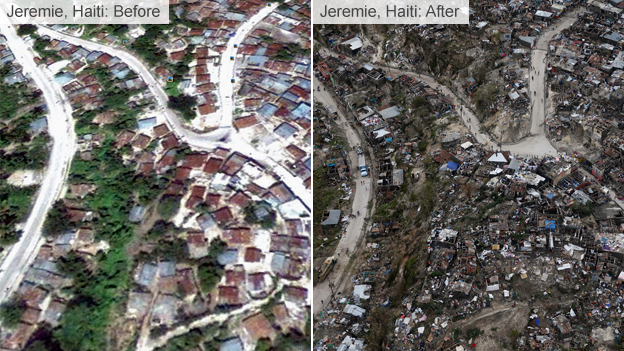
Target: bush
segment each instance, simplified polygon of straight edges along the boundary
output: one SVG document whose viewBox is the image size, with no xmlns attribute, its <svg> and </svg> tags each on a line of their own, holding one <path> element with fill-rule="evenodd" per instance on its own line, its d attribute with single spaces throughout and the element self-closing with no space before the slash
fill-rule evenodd
<svg viewBox="0 0 624 351">
<path fill-rule="evenodd" d="M 20 36 L 24 36 L 34 34 L 37 30 L 37 26 L 29 24 L 23 24 L 25 25 L 20 25 L 17 30 L 17 34 Z"/>
<path fill-rule="evenodd" d="M 67 209 L 62 200 L 57 200 L 53 205 L 48 214 L 43 226 L 43 235 L 55 237 L 72 228 L 72 226 L 69 221 L 69 214 Z"/>
<path fill-rule="evenodd" d="M 223 271 L 220 267 L 210 263 L 208 264 L 204 264 L 198 267 L 198 277 L 201 283 L 201 287 L 204 292 L 208 292 L 215 288 L 218 283 L 222 277 Z"/>
<path fill-rule="evenodd" d="M 482 334 L 483 334 L 483 331 L 478 328 L 471 328 L 466 331 L 466 339 L 473 339 Z"/>
<path fill-rule="evenodd" d="M 180 206 L 181 196 L 164 196 L 161 200 L 158 206 L 158 213 L 162 218 L 167 220 L 173 217 L 178 211 Z"/>
<path fill-rule="evenodd" d="M 21 320 L 23 314 L 27 308 L 26 302 L 23 300 L 18 300 L 14 299 L 0 305 L 0 318 L 5 326 L 9 328 L 13 328 L 17 326 Z"/>
<path fill-rule="evenodd" d="M 177 96 L 169 96 L 168 107 L 176 110 L 181 113 L 183 118 L 187 121 L 193 120 L 196 116 L 194 109 L 197 103 L 197 98 L 193 96 L 185 95 L 187 94 L 181 94 Z"/>
</svg>

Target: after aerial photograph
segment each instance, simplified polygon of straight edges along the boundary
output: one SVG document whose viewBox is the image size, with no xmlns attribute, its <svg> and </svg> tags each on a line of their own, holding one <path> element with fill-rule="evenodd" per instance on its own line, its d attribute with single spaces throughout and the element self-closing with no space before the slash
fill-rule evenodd
<svg viewBox="0 0 624 351">
<path fill-rule="evenodd" d="M 0 351 L 177 351 L 310 350 L 312 337 L 311 244 L 312 223 L 311 40 L 310 0 L 265 1 L 261 0 L 169 0 L 169 24 L 12 24 L 2 3 L 0 35 Z"/>
<path fill-rule="evenodd" d="M 563 1 L 496 0 L 469 2 L 469 24 L 314 24 L 313 31 L 313 277 L 313 347 L 317 350 L 359 351 L 364 350 L 624 350 L 621 321 L 624 316 L 624 62 L 624 0 Z"/>
</svg>

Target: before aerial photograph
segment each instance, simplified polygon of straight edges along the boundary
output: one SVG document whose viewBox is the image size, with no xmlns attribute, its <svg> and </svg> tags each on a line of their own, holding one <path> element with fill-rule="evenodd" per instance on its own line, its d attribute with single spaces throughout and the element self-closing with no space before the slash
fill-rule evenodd
<svg viewBox="0 0 624 351">
<path fill-rule="evenodd" d="M 624 0 L 561 1 L 470 1 L 468 25 L 440 24 L 315 24 L 313 28 L 313 257 L 313 346 L 315 350 L 359 351 L 364 350 L 624 350 L 622 337 L 624 257 Z"/>
<path fill-rule="evenodd" d="M 169 24 L 18 24 L 10 21 L 2 4 L 0 31 L 0 351 L 185 351 L 310 350 L 312 335 L 311 235 L 312 231 L 311 25 L 309 0 L 266 1 L 262 0 L 169 0 Z"/>
</svg>

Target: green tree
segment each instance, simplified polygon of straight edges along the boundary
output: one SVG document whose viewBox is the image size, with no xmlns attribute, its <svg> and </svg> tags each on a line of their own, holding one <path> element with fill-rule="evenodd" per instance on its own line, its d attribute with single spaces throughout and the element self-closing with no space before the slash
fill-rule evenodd
<svg viewBox="0 0 624 351">
<path fill-rule="evenodd" d="M 69 213 L 67 208 L 62 200 L 57 200 L 53 205 L 48 214 L 43 226 L 43 234 L 47 236 L 57 236 L 69 229 L 73 227 L 69 221 Z"/>
<path fill-rule="evenodd" d="M 1 305 L 0 306 L 0 318 L 5 326 L 12 328 L 17 326 L 21 320 L 23 314 L 27 308 L 26 301 L 22 300 L 13 299 Z"/>
<path fill-rule="evenodd" d="M 24 36 L 34 34 L 37 30 L 37 26 L 29 24 L 23 24 L 25 25 L 20 25 L 17 30 L 17 34 L 20 36 Z"/>
<path fill-rule="evenodd" d="M 198 277 L 200 281 L 202 290 L 205 292 L 208 292 L 215 288 L 218 283 L 223 275 L 224 271 L 223 271 L 222 267 L 217 264 L 213 263 L 207 263 L 199 266 L 198 269 Z"/>
<path fill-rule="evenodd" d="M 178 211 L 180 206 L 181 196 L 164 196 L 161 200 L 158 206 L 158 212 L 161 217 L 167 220 L 174 216 Z"/>
</svg>

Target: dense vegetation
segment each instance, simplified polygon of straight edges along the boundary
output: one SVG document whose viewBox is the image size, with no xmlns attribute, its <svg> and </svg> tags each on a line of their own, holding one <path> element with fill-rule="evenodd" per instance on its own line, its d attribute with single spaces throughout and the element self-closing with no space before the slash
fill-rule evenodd
<svg viewBox="0 0 624 351">
<path fill-rule="evenodd" d="M 49 211 L 43 226 L 43 234 L 51 237 L 55 237 L 72 228 L 72 226 L 69 222 L 69 215 L 68 210 L 64 204 L 63 200 L 57 200 Z"/>
<path fill-rule="evenodd" d="M 133 238 L 135 225 L 128 220 L 129 212 L 134 203 L 149 198 L 155 199 L 161 190 L 152 177 L 146 178 L 135 177 L 135 164 L 125 164 L 122 158 L 123 150 L 117 150 L 114 146 L 116 128 L 107 127 L 97 130 L 97 126 L 91 124 L 90 128 L 103 134 L 101 145 L 92 150 L 93 160 L 84 160 L 76 156 L 72 162 L 69 183 L 88 183 L 97 185 L 96 191 L 84 198 L 84 206 L 95 214 L 91 226 L 95 229 L 97 239 L 104 240 L 111 246 L 107 253 L 99 252 L 91 264 L 86 264 L 82 258 L 71 254 L 59 261 L 59 268 L 74 279 L 74 284 L 69 290 L 73 297 L 61 319 L 59 327 L 53 330 L 48 344 L 56 344 L 63 350 L 78 350 L 93 351 L 106 349 L 107 331 L 112 309 L 123 301 L 123 291 L 127 291 L 130 281 L 130 271 L 131 263 L 126 250 L 127 245 Z M 114 93 L 114 85 L 99 72 L 95 73 L 108 94 Z M 124 99 L 129 95 L 124 95 L 120 99 L 106 102 L 113 108 L 123 112 L 126 108 Z M 63 209 L 57 204 L 59 216 L 63 218 Z M 58 231 L 62 225 L 55 223 L 59 226 L 54 226 Z M 91 113 L 85 110 L 82 115 Z"/>
<path fill-rule="evenodd" d="M 34 40 L 33 48 L 43 60 L 50 59 L 54 61 L 62 60 L 62 58 L 56 51 L 52 50 L 48 50 L 47 48 L 51 42 L 49 39 L 45 39 L 36 34 L 31 34 L 31 36 Z"/>
<path fill-rule="evenodd" d="M 23 314 L 27 308 L 26 302 L 22 300 L 17 300 L 13 299 L 1 305 L 0 306 L 0 318 L 5 326 L 11 328 L 16 327 L 19 323 L 21 319 Z"/>
<path fill-rule="evenodd" d="M 196 117 L 194 109 L 197 104 L 197 98 L 194 96 L 190 96 L 185 94 L 181 94 L 177 96 L 169 95 L 168 107 L 180 112 L 185 120 L 190 121 Z"/>
<path fill-rule="evenodd" d="M 29 35 L 29 36 L 33 34 L 37 31 L 37 26 L 30 24 L 23 24 L 25 25 L 20 25 L 17 30 L 17 34 L 20 36 L 24 36 Z"/>
<path fill-rule="evenodd" d="M 200 264 L 198 267 L 198 278 L 200 282 L 201 289 L 205 292 L 211 291 L 219 282 L 224 274 L 224 267 L 220 265 L 217 259 L 220 254 L 224 251 L 228 244 L 218 239 L 211 242 L 208 256 L 200 260 Z"/>
<path fill-rule="evenodd" d="M 44 108 L 40 106 L 34 106 L 40 100 L 41 92 L 31 89 L 24 83 L 8 84 L 3 81 L 11 74 L 11 68 L 8 64 L 0 67 L 0 245 L 5 246 L 16 242 L 21 235 L 21 231 L 16 230 L 16 225 L 26 219 L 33 196 L 38 186 L 18 187 L 8 184 L 6 180 L 13 172 L 24 169 L 35 170 L 43 169 L 47 160 L 49 136 L 46 132 L 36 133 L 30 132 L 30 124 L 37 119 L 44 116 Z"/>
<path fill-rule="evenodd" d="M 20 109 L 37 102 L 41 95 L 41 91 L 29 89 L 25 83 L 7 84 L 4 80 L 11 75 L 11 66 L 5 65 L 0 67 L 0 122 L 5 122 L 15 117 Z M 37 114 L 34 118 L 41 116 L 41 114 Z"/>
<path fill-rule="evenodd" d="M 158 214 L 164 219 L 170 219 L 177 213 L 179 209 L 180 203 L 182 196 L 167 196 L 162 198 L 158 206 Z"/>
</svg>

